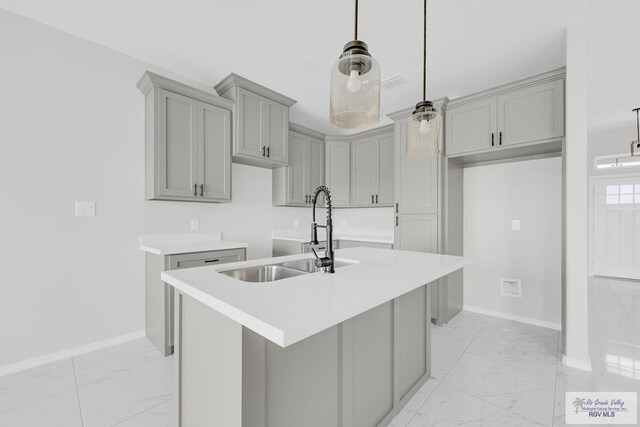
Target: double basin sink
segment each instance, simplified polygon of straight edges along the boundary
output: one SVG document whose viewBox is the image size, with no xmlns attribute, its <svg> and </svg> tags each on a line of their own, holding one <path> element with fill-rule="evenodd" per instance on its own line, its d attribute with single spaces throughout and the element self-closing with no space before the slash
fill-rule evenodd
<svg viewBox="0 0 640 427">
<path fill-rule="evenodd" d="M 321 271 L 323 269 L 316 267 L 314 258 L 304 258 L 306 259 L 293 260 L 272 264 L 255 266 L 219 271 L 220 273 L 239 280 L 247 282 L 271 282 L 283 279 L 295 277 Z M 352 262 L 334 260 L 334 268 L 338 268 L 352 264 Z"/>
</svg>

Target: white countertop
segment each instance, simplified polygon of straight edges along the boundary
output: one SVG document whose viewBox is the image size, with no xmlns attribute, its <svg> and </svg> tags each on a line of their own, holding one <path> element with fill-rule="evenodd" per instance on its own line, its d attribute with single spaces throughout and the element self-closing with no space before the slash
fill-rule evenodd
<svg viewBox="0 0 640 427">
<path fill-rule="evenodd" d="M 320 272 L 264 283 L 251 283 L 238 280 L 219 273 L 224 270 L 275 263 L 290 260 L 309 258 L 308 254 L 297 255 L 212 266 L 162 272 L 161 278 L 181 292 L 203 303 L 282 347 L 288 346 L 420 287 L 461 268 L 470 263 L 470 258 L 384 249 L 359 247 L 339 250 L 335 252 L 336 259 L 357 262 L 351 265 L 338 268 L 335 274 Z"/>
<path fill-rule="evenodd" d="M 158 255 L 168 255 L 232 249 L 247 248 L 248 244 L 239 242 L 235 242 L 222 240 L 222 233 L 218 232 L 211 232 L 209 233 L 190 233 L 168 234 L 144 235 L 140 235 L 140 249 L 147 252 Z"/>
<path fill-rule="evenodd" d="M 334 240 L 348 240 L 366 242 L 389 244 L 394 244 L 394 229 L 362 229 L 334 228 L 333 235 Z M 309 242 L 311 235 L 311 227 L 307 228 L 285 229 L 272 231 L 272 239 L 283 240 L 297 241 L 302 243 Z M 318 236 L 319 240 L 326 240 L 326 229 L 318 228 Z"/>
</svg>

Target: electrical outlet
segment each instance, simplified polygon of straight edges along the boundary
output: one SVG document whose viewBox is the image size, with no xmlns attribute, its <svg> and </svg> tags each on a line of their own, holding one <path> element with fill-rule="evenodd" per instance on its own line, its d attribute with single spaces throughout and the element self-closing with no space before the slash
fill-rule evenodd
<svg viewBox="0 0 640 427">
<path fill-rule="evenodd" d="M 512 220 L 512 230 L 515 231 L 520 231 L 520 220 Z"/>
<path fill-rule="evenodd" d="M 294 228 L 299 228 L 300 226 L 300 221 L 297 219 L 295 219 L 294 222 Z"/>
<path fill-rule="evenodd" d="M 198 219 L 191 219 L 190 226 L 191 224 L 191 230 L 192 232 L 199 231 L 200 229 L 200 220 Z"/>
<path fill-rule="evenodd" d="M 347 227 L 347 220 L 344 220 L 344 218 L 341 222 L 341 227 Z"/>
<path fill-rule="evenodd" d="M 75 210 L 75 216 L 96 216 L 96 203 L 88 201 L 76 201 Z"/>
</svg>

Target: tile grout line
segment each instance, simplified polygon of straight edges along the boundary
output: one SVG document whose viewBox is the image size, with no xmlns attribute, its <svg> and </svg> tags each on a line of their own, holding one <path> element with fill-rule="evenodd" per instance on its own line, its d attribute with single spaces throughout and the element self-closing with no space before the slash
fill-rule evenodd
<svg viewBox="0 0 640 427">
<path fill-rule="evenodd" d="M 436 387 L 430 392 L 421 405 L 412 416 L 406 424 L 405 426 L 408 426 L 418 413 L 422 407 L 426 404 L 430 397 L 432 396 L 442 383 L 443 381 L 454 367 L 459 360 L 467 351 L 469 347 L 475 340 L 480 333 L 486 326 L 485 324 L 482 328 L 480 328 L 476 334 L 465 348 L 456 359 L 449 369 L 445 373 L 440 381 L 437 381 Z M 431 343 L 433 347 L 433 339 Z"/>
<path fill-rule="evenodd" d="M 620 307 L 620 308 L 627 318 L 633 329 L 635 329 L 640 335 L 640 330 L 635 323 L 632 318 L 627 311 L 615 292 L 611 286 L 610 282 L 609 284 L 609 279 L 604 279 L 605 282 L 609 290 Z"/>
<path fill-rule="evenodd" d="M 82 427 L 85 425 L 83 412 L 82 410 L 82 406 L 80 398 L 79 391 L 77 376 L 75 365 L 74 357 L 70 357 L 71 361 L 73 370 L 76 393 L 81 420 L 81 423 Z"/>
<path fill-rule="evenodd" d="M 144 410 L 130 416 L 118 421 L 113 424 L 111 424 L 111 427 L 114 427 L 124 422 L 132 419 L 151 410 L 172 400 L 174 398 L 172 397 L 171 397 L 148 408 Z"/>
</svg>

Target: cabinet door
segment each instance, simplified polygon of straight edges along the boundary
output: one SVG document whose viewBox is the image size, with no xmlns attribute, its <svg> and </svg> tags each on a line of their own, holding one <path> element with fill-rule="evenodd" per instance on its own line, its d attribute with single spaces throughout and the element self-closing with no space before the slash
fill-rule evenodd
<svg viewBox="0 0 640 427">
<path fill-rule="evenodd" d="M 158 133 L 159 139 L 157 173 L 157 192 L 159 196 L 166 196 L 190 198 L 194 198 L 194 187 L 197 183 L 197 118 L 198 102 L 190 98 L 158 88 L 159 108 L 159 116 Z"/>
<path fill-rule="evenodd" d="M 235 150 L 237 153 L 263 159 L 262 150 L 266 142 L 263 136 L 264 129 L 265 109 L 265 98 L 242 88 L 238 88 L 237 111 L 237 130 Z"/>
<path fill-rule="evenodd" d="M 429 353 L 427 349 L 430 345 L 428 339 L 430 323 L 427 306 L 427 294 L 429 290 L 426 285 L 397 298 L 394 302 L 396 342 L 398 359 L 396 363 L 397 373 L 397 385 L 400 399 L 403 399 L 412 388 L 427 372 L 429 368 Z"/>
<path fill-rule="evenodd" d="M 287 164 L 289 159 L 288 152 L 288 136 L 289 132 L 288 125 L 288 109 L 283 105 L 264 98 L 265 106 L 265 120 L 264 118 L 265 127 L 264 131 L 265 137 L 265 144 L 268 149 L 267 153 L 270 160 Z"/>
<path fill-rule="evenodd" d="M 379 148 L 377 166 L 378 164 L 378 171 L 377 175 L 378 179 L 378 188 L 376 192 L 376 205 L 381 205 L 392 206 L 394 202 L 394 134 L 390 132 L 390 134 L 382 136 L 378 139 Z"/>
<path fill-rule="evenodd" d="M 438 220 L 437 215 L 425 214 L 419 215 L 396 215 L 396 227 L 394 249 L 414 251 L 430 253 L 438 253 Z"/>
<path fill-rule="evenodd" d="M 231 200 L 231 134 L 230 130 L 231 122 L 231 115 L 229 111 L 222 108 L 204 103 L 200 103 L 198 114 L 198 185 L 203 187 L 198 187 L 198 194 L 202 199 L 219 200 Z"/>
<path fill-rule="evenodd" d="M 396 162 L 395 179 L 397 208 L 400 214 L 413 213 L 438 213 L 438 197 L 440 156 L 421 158 L 407 156 L 406 152 L 407 138 L 407 122 L 403 122 L 396 125 L 398 141 L 396 145 Z"/>
<path fill-rule="evenodd" d="M 350 200 L 350 146 L 348 142 L 326 142 L 325 148 L 326 168 L 325 178 L 326 184 L 331 193 L 333 206 L 349 206 Z"/>
<path fill-rule="evenodd" d="M 291 141 L 290 152 L 290 162 L 288 168 L 288 204 L 306 205 L 308 198 L 308 182 L 306 162 L 308 155 L 308 138 L 301 134 L 291 131 L 289 137 Z"/>
<path fill-rule="evenodd" d="M 449 155 L 486 150 L 492 148 L 492 138 L 494 146 L 498 145 L 496 130 L 497 119 L 496 115 L 497 103 L 495 96 L 490 98 L 478 100 L 470 104 L 466 104 L 458 107 L 452 107 L 446 111 L 446 154 Z"/>
<path fill-rule="evenodd" d="M 325 157 L 324 152 L 324 142 L 314 138 L 309 138 L 309 149 L 308 151 L 309 155 L 307 164 L 308 168 L 309 186 L 309 194 L 313 196 L 314 193 L 317 188 L 325 183 L 324 174 L 325 169 L 324 164 Z M 324 195 L 320 194 L 317 202 L 317 206 L 324 206 Z"/>
<path fill-rule="evenodd" d="M 378 143 L 376 139 L 370 139 L 366 140 L 354 141 L 351 144 L 351 201 L 353 206 L 373 206 L 375 201 L 375 195 L 377 188 L 377 169 L 376 164 L 378 156 Z"/>
<path fill-rule="evenodd" d="M 512 145 L 562 137 L 564 133 L 564 80 L 558 80 L 514 91 L 498 96 L 498 132 L 502 134 L 501 145 Z M 500 135 L 497 141 L 500 145 Z"/>
</svg>

